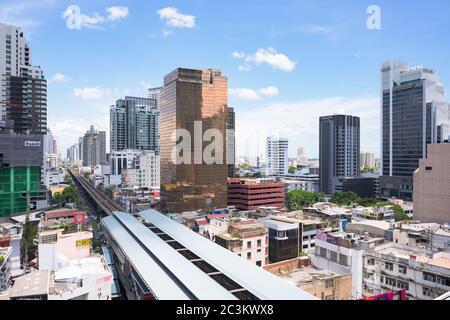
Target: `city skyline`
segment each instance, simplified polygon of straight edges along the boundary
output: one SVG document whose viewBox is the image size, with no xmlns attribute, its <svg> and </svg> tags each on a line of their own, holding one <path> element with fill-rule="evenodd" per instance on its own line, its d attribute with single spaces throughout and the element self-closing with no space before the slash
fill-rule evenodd
<svg viewBox="0 0 450 320">
<path fill-rule="evenodd" d="M 200 68 L 218 67 L 229 76 L 230 84 L 229 106 L 235 108 L 237 156 L 245 155 L 246 140 L 254 141 L 259 130 L 259 150 L 263 150 L 265 138 L 275 132 L 290 139 L 289 157 L 295 156 L 296 146 L 304 146 L 306 155 L 312 158 L 318 157 L 318 135 L 317 124 L 309 119 L 335 113 L 353 114 L 361 118 L 361 149 L 371 151 L 380 157 L 379 128 L 379 69 L 382 61 L 394 59 L 406 60 L 410 65 L 422 64 L 436 69 L 444 85 L 450 83 L 450 75 L 445 63 L 445 44 L 435 41 L 439 30 L 448 23 L 442 10 L 437 10 L 437 6 L 419 4 L 419 10 L 411 10 L 401 2 L 379 1 L 382 23 L 381 30 L 369 30 L 366 25 L 368 1 L 351 1 L 344 4 L 332 4 L 322 1 L 285 1 L 277 5 L 275 16 L 273 5 L 268 2 L 259 2 L 257 7 L 251 2 L 239 5 L 239 14 L 233 15 L 236 5 L 209 4 L 202 1 L 140 4 L 124 1 L 113 7 L 106 1 L 98 1 L 94 5 L 81 0 L 77 3 L 83 15 L 93 17 L 96 11 L 101 18 L 90 20 L 77 29 L 67 29 L 67 20 L 62 17 L 71 2 L 46 0 L 38 3 L 27 1 L 5 1 L 0 5 L 3 10 L 0 20 L 22 26 L 33 49 L 33 59 L 38 65 L 46 66 L 45 75 L 48 80 L 48 125 L 54 133 L 61 150 L 68 149 L 86 129 L 80 124 L 88 122 L 101 130 L 109 131 L 109 108 L 117 99 L 126 95 L 147 97 L 147 87 L 161 86 L 163 75 L 177 67 Z M 412 22 L 419 19 L 431 19 L 424 29 Z M 221 14 L 220 18 L 207 15 L 212 6 Z M 201 50 L 200 43 L 214 43 L 210 50 Z M 258 18 L 242 23 L 255 9 Z M 175 12 L 161 9 L 173 7 L 179 20 L 169 18 Z M 250 155 L 256 154 L 256 145 L 251 143 Z M 139 49 L 134 49 L 130 40 L 140 44 Z M 407 37 L 403 31 L 406 25 L 411 31 Z M 67 61 L 81 61 L 75 67 Z M 117 46 L 118 42 L 131 45 Z"/>
</svg>

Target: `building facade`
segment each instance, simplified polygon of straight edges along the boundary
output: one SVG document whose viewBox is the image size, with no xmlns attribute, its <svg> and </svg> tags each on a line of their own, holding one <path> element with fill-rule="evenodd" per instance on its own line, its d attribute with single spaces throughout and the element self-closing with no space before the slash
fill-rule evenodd
<svg viewBox="0 0 450 320">
<path fill-rule="evenodd" d="M 419 166 L 419 160 L 426 157 L 427 151 L 427 144 L 439 143 L 448 140 L 448 104 L 444 100 L 444 89 L 435 71 L 428 68 L 420 67 L 409 68 L 405 62 L 392 61 L 383 63 L 381 71 L 382 78 L 381 89 L 381 134 L 382 176 L 380 180 L 381 195 L 385 197 L 394 197 L 411 201 L 413 194 L 413 173 Z"/>
<path fill-rule="evenodd" d="M 201 209 L 208 211 L 215 207 L 220 208 L 226 207 L 227 201 L 227 186 L 228 166 L 226 162 L 227 146 L 225 142 L 228 112 L 228 79 L 218 70 L 196 70 L 179 68 L 164 77 L 164 87 L 161 93 L 160 136 L 161 140 L 161 207 L 163 212 L 180 212 Z M 217 149 L 215 153 L 215 161 L 211 164 L 207 164 L 200 156 L 207 152 L 211 139 L 207 139 L 209 129 L 216 129 L 223 136 L 215 141 L 222 146 L 223 152 Z M 181 142 L 181 134 L 185 134 Z"/>
<path fill-rule="evenodd" d="M 278 176 L 283 177 L 288 174 L 288 139 L 276 137 L 267 137 L 266 146 L 266 176 Z"/>
<path fill-rule="evenodd" d="M 117 101 L 115 106 L 111 106 L 110 111 L 110 142 L 111 152 L 126 150 L 126 149 L 159 151 L 159 114 L 156 97 L 155 95 L 155 99 L 134 97 L 126 97 Z"/>
<path fill-rule="evenodd" d="M 228 180 L 228 206 L 233 206 L 239 210 L 253 210 L 259 207 L 268 206 L 281 208 L 285 207 L 285 184 L 271 181 L 262 181 L 246 179 L 232 178 Z"/>
<path fill-rule="evenodd" d="M 83 165 L 85 166 L 94 167 L 99 164 L 102 164 L 106 162 L 106 131 L 96 131 L 92 125 L 90 130 L 86 132 L 83 138 Z"/>
<path fill-rule="evenodd" d="M 445 143 L 441 144 L 434 144 L 428 145 L 428 154 L 426 159 L 421 159 L 419 163 L 419 168 L 415 171 L 413 176 L 414 186 L 414 219 L 423 222 L 434 222 L 442 224 L 450 223 L 450 157 L 450 143 Z"/>
<path fill-rule="evenodd" d="M 319 190 L 327 195 L 331 195 L 336 191 L 336 187 L 339 183 L 339 179 L 350 177 L 356 177 L 360 175 L 360 121 L 359 117 L 347 115 L 333 115 L 320 118 L 320 147 L 319 145 L 320 161 Z"/>
</svg>

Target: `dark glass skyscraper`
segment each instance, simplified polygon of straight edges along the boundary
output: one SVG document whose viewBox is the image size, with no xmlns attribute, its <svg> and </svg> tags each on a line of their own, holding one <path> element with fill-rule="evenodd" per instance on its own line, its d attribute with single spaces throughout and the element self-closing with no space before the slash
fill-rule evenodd
<svg viewBox="0 0 450 320">
<path fill-rule="evenodd" d="M 427 151 L 427 144 L 444 142 L 448 137 L 448 104 L 444 102 L 444 90 L 434 70 L 422 67 L 408 68 L 406 63 L 393 61 L 384 63 L 381 70 L 382 76 L 381 128 L 382 170 L 380 181 L 381 196 L 386 197 L 395 197 L 407 200 L 412 200 L 413 186 L 413 172 L 418 168 L 420 159 L 426 157 Z"/>
<path fill-rule="evenodd" d="M 224 145 L 223 164 L 208 164 L 202 159 L 195 165 L 195 143 L 199 138 L 204 151 L 209 142 L 202 141 L 202 135 L 209 129 L 218 129 L 225 140 L 228 114 L 227 109 L 227 85 L 228 81 L 219 70 L 196 70 L 179 68 L 164 77 L 164 87 L 161 94 L 160 125 L 161 148 L 160 152 L 161 162 L 161 209 L 165 212 L 182 212 L 200 209 L 207 210 L 226 207 L 227 203 L 227 183 L 228 167 L 225 161 L 226 157 L 226 143 L 222 141 Z M 183 155 L 192 159 L 192 163 L 175 163 L 173 156 L 177 145 L 182 139 L 176 137 L 176 132 L 182 128 L 191 134 L 191 141 L 185 141 L 190 147 L 190 151 L 184 150 Z M 201 123 L 202 132 L 194 132 L 195 122 Z"/>
<path fill-rule="evenodd" d="M 111 106 L 110 113 L 110 140 L 111 152 L 124 150 L 128 149 L 133 150 L 151 150 L 157 152 L 159 151 L 159 112 L 157 108 L 157 99 L 151 99 L 135 97 L 125 97 L 125 99 L 121 99 L 117 101 L 115 106 Z"/>
<path fill-rule="evenodd" d="M 360 172 L 360 121 L 359 117 L 347 115 L 334 115 L 330 116 L 325 116 L 320 118 L 320 173 L 319 190 L 327 195 L 331 195 L 336 191 L 336 187 L 339 182 L 339 179 L 359 176 Z"/>
</svg>

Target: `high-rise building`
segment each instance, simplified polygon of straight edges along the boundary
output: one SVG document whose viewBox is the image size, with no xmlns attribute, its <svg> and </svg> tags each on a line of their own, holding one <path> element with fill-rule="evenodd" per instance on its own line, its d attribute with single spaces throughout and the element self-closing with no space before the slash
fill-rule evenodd
<svg viewBox="0 0 450 320">
<path fill-rule="evenodd" d="M 277 137 L 270 136 L 272 137 L 267 137 L 266 146 L 266 176 L 278 176 L 282 177 L 288 174 L 288 139 Z"/>
<path fill-rule="evenodd" d="M 161 92 L 160 125 L 161 148 L 160 152 L 161 160 L 161 207 L 164 212 L 180 212 L 201 209 L 210 211 L 214 208 L 224 208 L 227 204 L 227 180 L 228 166 L 226 162 L 226 137 L 228 98 L 228 80 L 218 69 L 198 70 L 178 68 L 164 77 L 164 87 Z M 215 160 L 212 164 L 208 164 L 202 154 L 207 151 L 212 139 L 207 135 L 212 131 L 208 129 L 213 129 L 222 135 L 217 142 L 223 147 L 223 153 L 216 149 Z M 189 134 L 189 138 L 185 136 L 180 140 L 180 133 Z M 184 160 L 175 159 L 174 154 L 178 154 Z M 179 150 L 181 140 L 184 150 Z"/>
<path fill-rule="evenodd" d="M 235 114 L 234 109 L 229 107 L 227 110 L 227 117 L 226 128 L 229 133 L 226 136 L 227 151 L 228 177 L 232 179 L 235 175 L 235 169 L 236 171 L 235 164 Z"/>
<path fill-rule="evenodd" d="M 337 186 L 343 178 L 360 176 L 360 121 L 359 117 L 348 115 L 332 115 L 328 116 L 320 117 L 320 144 L 319 148 L 320 158 L 319 190 L 327 195 L 331 195 L 335 192 Z"/>
<path fill-rule="evenodd" d="M 360 153 L 360 162 L 361 168 L 373 168 L 376 166 L 375 161 L 375 154 L 372 152 L 368 152 L 364 151 Z"/>
<path fill-rule="evenodd" d="M 47 132 L 47 96 L 46 81 L 40 67 L 32 65 L 31 50 L 20 28 L 0 23 L 0 160 L 0 217 L 21 214 L 26 211 L 27 207 L 33 209 L 38 209 L 45 206 L 45 193 L 41 192 L 41 176 L 44 163 L 44 148 L 43 137 Z M 27 205 L 28 197 L 31 202 Z"/>
<path fill-rule="evenodd" d="M 413 173 L 419 166 L 419 159 L 426 158 L 427 150 L 427 144 L 440 143 L 448 138 L 448 104 L 444 99 L 444 89 L 435 71 L 428 68 L 420 67 L 408 68 L 407 63 L 392 61 L 383 63 L 381 71 L 381 138 L 382 176 L 380 180 L 381 195 L 385 197 L 394 197 L 411 201 L 413 193 Z"/>
<path fill-rule="evenodd" d="M 92 125 L 89 131 L 87 131 L 83 138 L 83 151 L 82 149 L 83 157 L 83 165 L 86 166 L 93 167 L 99 164 L 104 164 L 106 161 L 106 131 L 96 131 Z"/>
<path fill-rule="evenodd" d="M 434 144 L 428 145 L 428 153 L 426 159 L 421 159 L 419 163 L 419 167 L 414 173 L 413 178 L 414 186 L 413 190 L 414 206 L 414 219 L 426 223 L 436 223 L 443 224 L 450 223 L 450 156 L 450 143 L 444 143 L 440 144 Z"/>
<path fill-rule="evenodd" d="M 161 92 L 163 88 L 164 87 L 156 87 L 154 88 L 149 88 L 148 91 L 148 98 L 156 101 L 156 105 L 159 111 L 160 106 Z"/>
<path fill-rule="evenodd" d="M 129 149 L 138 150 L 151 150 L 157 152 L 159 151 L 159 112 L 157 108 L 157 99 L 152 99 L 133 97 L 125 97 L 125 99 L 117 100 L 116 105 L 110 107 L 110 143 L 112 152 Z"/>
</svg>

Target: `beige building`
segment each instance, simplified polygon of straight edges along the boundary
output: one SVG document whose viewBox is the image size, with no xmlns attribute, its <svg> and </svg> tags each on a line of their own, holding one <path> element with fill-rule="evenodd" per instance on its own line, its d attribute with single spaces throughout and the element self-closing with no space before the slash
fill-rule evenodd
<svg viewBox="0 0 450 320">
<path fill-rule="evenodd" d="M 282 262 L 266 265 L 264 269 L 278 276 L 282 279 L 288 281 L 311 294 L 322 300 L 350 300 L 352 295 L 352 284 L 351 275 L 341 275 L 332 271 L 317 269 L 311 266 L 311 262 L 308 256 L 294 259 L 282 261 Z"/>
<path fill-rule="evenodd" d="M 414 205 L 414 219 L 423 222 L 432 222 L 441 224 L 450 223 L 450 143 L 445 143 L 441 144 L 432 144 L 428 145 L 428 154 L 426 159 L 420 159 L 419 167 L 414 174 L 414 189 L 413 193 Z"/>
</svg>

